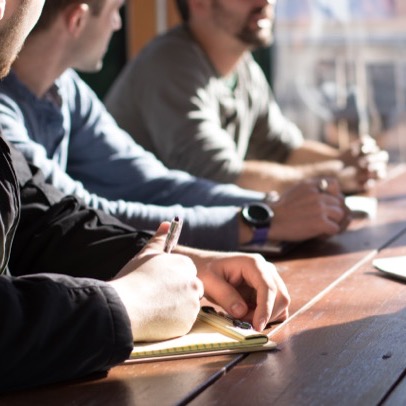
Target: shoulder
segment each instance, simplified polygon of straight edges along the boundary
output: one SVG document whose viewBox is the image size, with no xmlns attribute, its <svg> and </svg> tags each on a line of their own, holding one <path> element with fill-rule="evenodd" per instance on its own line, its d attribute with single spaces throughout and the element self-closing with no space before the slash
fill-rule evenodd
<svg viewBox="0 0 406 406">
<path fill-rule="evenodd" d="M 4 124 L 5 117 L 24 120 L 24 110 L 32 110 L 36 105 L 37 100 L 25 87 L 14 74 L 10 73 L 10 75 L 3 79 L 0 83 L 0 114 Z"/>
<path fill-rule="evenodd" d="M 91 91 L 91 89 L 86 83 L 79 75 L 74 69 L 67 69 L 55 82 L 59 89 L 63 89 L 74 90 L 77 92 L 84 92 Z"/>
<path fill-rule="evenodd" d="M 75 111 L 79 114 L 85 114 L 82 112 L 86 111 L 96 104 L 101 104 L 100 100 L 90 86 L 81 78 L 77 72 L 72 69 L 68 69 L 57 79 L 56 84 L 64 104 L 68 103 L 69 109 L 71 113 Z"/>
<path fill-rule="evenodd" d="M 19 103 L 24 101 L 35 102 L 35 97 L 27 88 L 17 77 L 12 71 L 11 71 L 7 77 L 0 81 L 0 103 L 3 105 L 12 106 L 16 109 L 19 109 L 18 106 Z"/>
<path fill-rule="evenodd" d="M 179 56 L 186 56 L 197 55 L 201 52 L 199 47 L 187 29 L 187 28 L 181 25 L 174 28 L 158 36 L 143 48 L 139 55 L 136 59 L 140 60 L 152 58 L 158 59 L 173 59 Z M 178 64 L 179 60 L 177 60 Z"/>
<path fill-rule="evenodd" d="M 161 74 L 165 69 L 165 75 L 162 75 L 167 78 L 171 75 L 171 80 L 176 73 L 182 74 L 193 71 L 192 66 L 196 71 L 207 70 L 211 70 L 211 66 L 206 56 L 189 32 L 184 26 L 178 26 L 165 33 L 160 35 L 150 42 L 129 64 L 127 71 L 131 71 L 134 77 L 136 72 L 141 77 L 144 75 L 156 75 Z"/>
</svg>

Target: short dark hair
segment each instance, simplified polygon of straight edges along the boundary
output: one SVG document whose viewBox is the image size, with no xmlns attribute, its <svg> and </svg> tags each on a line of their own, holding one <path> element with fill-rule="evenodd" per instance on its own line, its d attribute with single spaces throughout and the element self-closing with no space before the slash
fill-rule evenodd
<svg viewBox="0 0 406 406">
<path fill-rule="evenodd" d="M 176 0 L 176 4 L 178 9 L 178 11 L 181 17 L 183 22 L 187 22 L 189 19 L 189 11 L 188 0 Z"/>
<path fill-rule="evenodd" d="M 106 0 L 46 0 L 40 17 L 34 29 L 35 30 L 39 30 L 48 28 L 60 12 L 69 6 L 72 5 L 84 3 L 88 4 L 91 11 L 93 15 L 99 15 L 105 4 Z"/>
</svg>

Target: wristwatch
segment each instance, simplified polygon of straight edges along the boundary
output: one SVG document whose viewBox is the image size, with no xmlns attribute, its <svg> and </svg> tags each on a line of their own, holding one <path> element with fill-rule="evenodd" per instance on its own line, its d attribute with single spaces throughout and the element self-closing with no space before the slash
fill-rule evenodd
<svg viewBox="0 0 406 406">
<path fill-rule="evenodd" d="M 267 241 L 268 237 L 268 233 L 271 226 L 274 213 L 268 205 L 264 203 L 257 202 L 244 205 L 241 212 L 242 219 L 244 223 L 251 227 L 253 231 L 253 237 L 249 244 L 263 244 Z"/>
</svg>

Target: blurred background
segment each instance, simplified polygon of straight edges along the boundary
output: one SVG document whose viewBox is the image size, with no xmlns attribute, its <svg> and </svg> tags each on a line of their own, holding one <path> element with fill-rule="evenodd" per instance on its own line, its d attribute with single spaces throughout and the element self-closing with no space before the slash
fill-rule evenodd
<svg viewBox="0 0 406 406">
<path fill-rule="evenodd" d="M 405 159 L 406 145 L 405 134 L 392 135 L 388 140 L 388 134 L 393 132 L 405 118 L 406 106 L 406 1 L 400 0 L 278 0 L 275 34 L 276 40 L 272 56 L 274 70 L 273 87 L 277 99 L 286 115 L 298 124 L 309 138 L 323 139 L 330 143 L 345 147 L 351 138 L 367 131 L 390 151 L 392 160 Z"/>
<path fill-rule="evenodd" d="M 300 127 L 307 138 L 320 139 L 345 149 L 351 139 L 365 133 L 371 134 L 381 146 L 389 151 L 391 161 L 406 161 L 406 0 L 278 0 L 276 8 L 275 41 L 272 47 L 255 51 L 254 56 L 261 66 L 284 113 Z M 102 98 L 128 59 L 135 57 L 139 50 L 154 36 L 179 22 L 174 0 L 127 0 L 126 6 L 122 10 L 123 28 L 114 35 L 101 73 L 81 75 Z"/>
</svg>

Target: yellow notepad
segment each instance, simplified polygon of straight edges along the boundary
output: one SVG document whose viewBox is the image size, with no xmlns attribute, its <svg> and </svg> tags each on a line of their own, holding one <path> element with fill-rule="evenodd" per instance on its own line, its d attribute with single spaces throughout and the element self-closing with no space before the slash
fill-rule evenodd
<svg viewBox="0 0 406 406">
<path fill-rule="evenodd" d="M 269 340 L 267 335 L 250 328 L 242 328 L 235 325 L 236 323 L 230 319 L 217 314 L 213 311 L 208 312 L 206 306 L 199 313 L 198 317 L 193 327 L 189 333 L 184 336 L 164 341 L 149 343 L 137 343 L 134 347 L 129 360 L 131 362 L 183 358 L 197 356 L 205 356 L 219 354 L 238 353 L 271 350 L 276 348 L 276 343 Z"/>
</svg>

